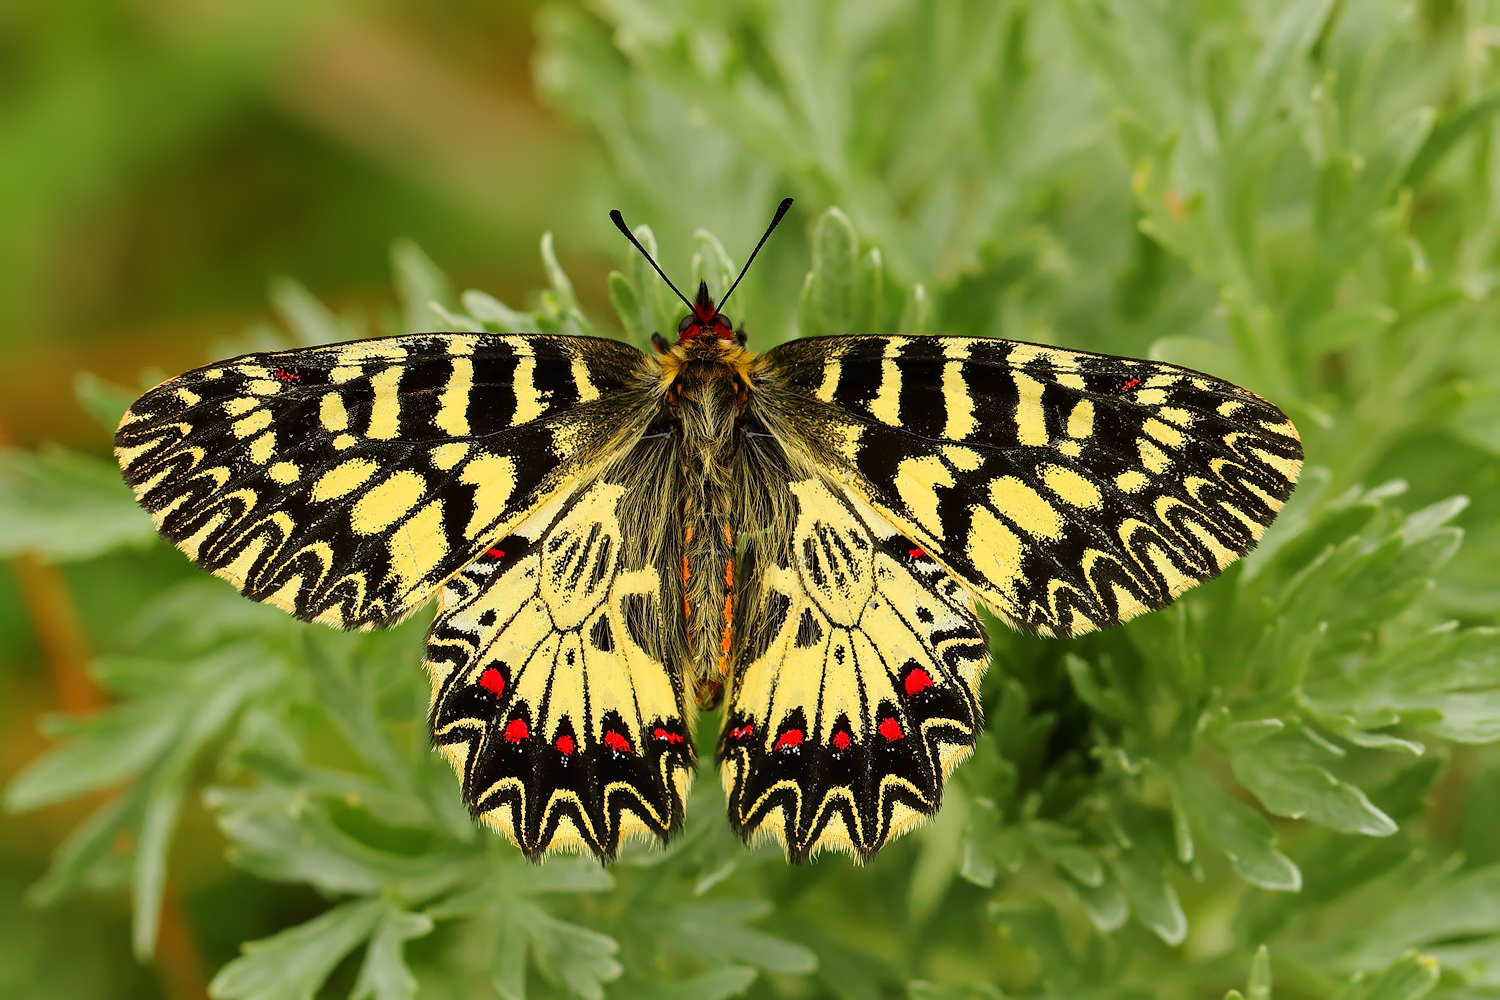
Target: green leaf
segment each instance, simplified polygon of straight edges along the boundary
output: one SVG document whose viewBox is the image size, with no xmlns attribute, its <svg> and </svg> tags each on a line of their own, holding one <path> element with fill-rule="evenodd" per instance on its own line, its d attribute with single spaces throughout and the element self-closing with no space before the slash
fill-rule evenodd
<svg viewBox="0 0 1500 1000">
<path fill-rule="evenodd" d="M 695 250 L 692 271 L 695 277 L 706 280 L 716 300 L 722 299 L 728 292 L 737 272 L 722 244 L 714 234 L 701 228 L 694 231 Z"/>
<path fill-rule="evenodd" d="M 413 241 L 399 240 L 392 245 L 391 256 L 398 300 L 403 311 L 403 333 L 427 332 L 432 329 L 434 321 L 441 321 L 452 304 L 452 289 L 446 277 Z"/>
<path fill-rule="evenodd" d="M 1269 124 L 1283 101 L 1284 93 L 1292 74 L 1302 66 L 1307 54 L 1317 39 L 1334 5 L 1332 0 L 1293 0 L 1280 6 L 1246 79 L 1236 88 L 1233 117 L 1236 144 L 1242 146 L 1256 142 L 1257 137 Z"/>
<path fill-rule="evenodd" d="M 335 315 L 301 284 L 289 278 L 282 277 L 272 280 L 270 288 L 270 298 L 278 314 L 292 333 L 297 346 L 313 346 L 357 339 L 361 334 L 344 319 Z"/>
<path fill-rule="evenodd" d="M 1335 996 L 1335 1000 L 1415 1000 L 1428 994 L 1438 984 L 1438 963 L 1429 957 L 1412 954 L 1399 960 L 1374 977 L 1359 977 Z"/>
<path fill-rule="evenodd" d="M 537 911 L 537 921 L 531 929 L 533 955 L 540 969 L 548 978 L 587 1000 L 600 1000 L 604 995 L 604 985 L 618 978 L 624 970 L 616 957 L 619 947 L 613 938 L 577 925 L 562 921 Z"/>
<path fill-rule="evenodd" d="M 114 463 L 59 448 L 49 447 L 34 453 L 13 449 L 0 449 L 0 557 L 29 552 L 54 561 L 88 559 L 125 546 L 141 547 L 154 537 L 151 521 L 137 508 Z"/>
<path fill-rule="evenodd" d="M 757 970 L 740 966 L 728 965 L 703 973 L 688 979 L 672 982 L 653 981 L 642 995 L 665 1000 L 723 1000 L 744 994 L 753 984 L 758 975 Z"/>
<path fill-rule="evenodd" d="M 461 297 L 462 305 L 468 314 L 498 333 L 507 334 L 536 332 L 538 328 L 537 322 L 530 314 L 514 311 L 488 294 L 478 291 L 471 290 L 463 293 Z"/>
<path fill-rule="evenodd" d="M 933 308 L 927 290 L 920 282 L 913 286 L 905 304 L 901 320 L 898 326 L 898 332 L 907 335 L 931 335 L 934 331 Z"/>
<path fill-rule="evenodd" d="M 885 289 L 887 282 L 883 257 L 879 249 L 871 247 L 861 258 L 855 277 L 855 282 L 852 294 L 854 311 L 849 332 L 860 334 L 881 334 L 890 332 L 885 327 L 886 317 Z"/>
<path fill-rule="evenodd" d="M 555 297 L 560 311 L 567 312 L 577 312 L 579 305 L 574 287 L 556 258 L 552 232 L 543 233 L 540 248 L 541 256 L 551 291 Z"/>
<path fill-rule="evenodd" d="M 1438 121 L 1409 167 L 1403 182 L 1407 187 L 1419 184 L 1444 160 L 1460 141 L 1486 124 L 1500 111 L 1500 94 L 1492 93 L 1463 107 L 1456 113 Z"/>
<path fill-rule="evenodd" d="M 1303 818 L 1337 831 L 1372 836 L 1388 836 L 1396 832 L 1398 826 L 1387 815 L 1373 805 L 1359 788 L 1341 781 L 1323 766 L 1329 756 L 1326 750 L 1300 729 L 1290 729 L 1249 745 L 1239 742 L 1220 743 L 1228 754 L 1236 778 L 1250 790 L 1272 814 L 1297 819 Z"/>
<path fill-rule="evenodd" d="M 180 813 L 182 790 L 176 775 L 168 775 L 154 782 L 153 793 L 147 802 L 137 836 L 136 855 L 132 876 L 132 947 L 137 959 L 143 963 L 149 961 L 155 953 L 172 836 Z"/>
<path fill-rule="evenodd" d="M 650 335 L 654 331 L 643 315 L 642 304 L 629 280 L 622 274 L 612 271 L 607 278 L 607 288 L 611 303 L 625 331 L 627 340 L 643 348 L 649 341 Z"/>
<path fill-rule="evenodd" d="M 405 942 L 429 934 L 435 925 L 430 918 L 391 907 L 383 915 L 369 942 L 364 962 L 351 995 L 352 1000 L 414 1000 L 418 995 L 417 982 L 407 966 L 404 956 Z"/>
<path fill-rule="evenodd" d="M 87 371 L 78 371 L 74 377 L 74 394 L 79 403 L 100 426 L 112 435 L 124 414 L 137 397 L 138 393 L 106 381 Z"/>
<path fill-rule="evenodd" d="M 1271 1000 L 1273 980 L 1269 952 L 1266 946 L 1262 944 L 1257 949 L 1252 964 L 1245 1000 Z"/>
<path fill-rule="evenodd" d="M 1378 915 L 1363 928 L 1352 949 L 1351 961 L 1355 966 L 1370 967 L 1376 965 L 1390 955 L 1416 948 L 1436 954 L 1444 947 L 1485 940 L 1491 950 L 1500 945 L 1500 864 L 1491 864 L 1482 868 L 1439 875 L 1411 888 L 1396 911 Z"/>
<path fill-rule="evenodd" d="M 1169 945 L 1178 945 L 1186 938 L 1187 920 L 1176 892 L 1167 879 L 1166 869 L 1157 852 L 1138 848 L 1121 850 L 1116 870 L 1131 910 L 1140 922 Z"/>
<path fill-rule="evenodd" d="M 212 980 L 209 990 L 214 1000 L 312 1000 L 333 970 L 345 956 L 364 943 L 380 924 L 387 911 L 386 904 L 379 900 L 363 900 L 344 903 L 309 921 L 267 938 L 243 945 L 241 956 L 228 963 Z"/>
<path fill-rule="evenodd" d="M 798 330 L 801 336 L 825 336 L 854 332 L 852 328 L 856 307 L 853 300 L 859 245 L 858 238 L 847 216 L 837 208 L 830 208 L 821 215 L 814 227 L 812 241 L 812 264 L 799 299 Z"/>
<path fill-rule="evenodd" d="M 1220 851 L 1228 858 L 1234 871 L 1248 882 L 1268 890 L 1295 892 L 1301 889 L 1301 874 L 1297 866 L 1276 847 L 1276 837 L 1269 823 L 1254 809 L 1228 795 L 1203 773 L 1182 768 L 1171 775 L 1175 804 L 1184 811 L 1204 841 Z"/>
<path fill-rule="evenodd" d="M 1085 965 L 1069 944 L 1057 914 L 1049 908 L 1024 908 L 997 904 L 990 907 L 990 915 L 1010 944 L 1035 958 L 1041 981 L 1051 994 L 1062 996 L 1080 995 L 1087 978 Z"/>
<path fill-rule="evenodd" d="M 700 902 L 676 908 L 666 918 L 675 929 L 675 934 L 690 951 L 721 961 L 742 963 L 776 973 L 799 975 L 811 973 L 817 966 L 816 956 L 805 947 L 744 926 L 769 916 L 772 911 L 770 904 L 762 901 Z"/>
</svg>

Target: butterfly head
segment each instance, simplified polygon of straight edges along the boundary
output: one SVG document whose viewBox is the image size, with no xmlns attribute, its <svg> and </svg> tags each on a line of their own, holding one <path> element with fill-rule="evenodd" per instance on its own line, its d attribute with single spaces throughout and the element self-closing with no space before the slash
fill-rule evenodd
<svg viewBox="0 0 1500 1000">
<path fill-rule="evenodd" d="M 721 299 L 716 304 L 710 295 L 705 282 L 701 281 L 695 299 L 691 301 L 675 286 L 625 223 L 619 210 L 611 210 L 611 219 L 624 236 L 630 241 L 691 311 L 678 324 L 679 346 L 706 338 L 744 343 L 744 334 L 735 331 L 730 321 L 720 310 L 738 285 L 761 248 L 789 209 L 793 200 L 787 197 L 780 204 L 769 226 L 749 256 L 744 267 Z M 666 350 L 666 342 L 653 333 L 653 341 L 661 352 Z"/>
<path fill-rule="evenodd" d="M 692 311 L 683 317 L 678 326 L 679 343 L 691 341 L 703 337 L 715 337 L 725 340 L 733 339 L 735 334 L 731 320 L 720 311 L 709 293 L 705 282 L 700 281 L 700 285 L 694 300 L 691 304 Z"/>
</svg>

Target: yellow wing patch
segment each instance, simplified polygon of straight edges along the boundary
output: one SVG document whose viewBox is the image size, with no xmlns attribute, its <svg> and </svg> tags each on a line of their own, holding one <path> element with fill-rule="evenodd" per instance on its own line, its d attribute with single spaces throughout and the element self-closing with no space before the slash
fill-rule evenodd
<svg viewBox="0 0 1500 1000">
<path fill-rule="evenodd" d="M 623 486 L 602 480 L 554 501 L 444 586 L 425 661 L 433 683 L 432 736 L 462 778 L 464 795 L 476 817 L 501 832 L 534 859 L 549 850 L 588 851 L 608 860 L 631 838 L 666 840 L 682 824 L 684 795 L 694 766 L 691 737 L 684 718 L 680 680 L 662 662 L 660 637 L 664 628 L 661 573 L 650 565 L 627 565 L 627 554 L 638 550 L 618 516 Z"/>
<path fill-rule="evenodd" d="M 962 588 L 920 549 L 885 522 L 862 500 L 815 479 L 765 486 L 790 492 L 795 515 L 788 545 L 764 547 L 759 554 L 756 601 L 740 633 L 741 657 L 733 682 L 719 754 L 731 825 L 747 839 L 774 839 L 798 862 L 828 847 L 866 858 L 938 808 L 945 777 L 970 752 L 980 724 L 977 688 L 988 659 L 984 633 Z"/>
</svg>

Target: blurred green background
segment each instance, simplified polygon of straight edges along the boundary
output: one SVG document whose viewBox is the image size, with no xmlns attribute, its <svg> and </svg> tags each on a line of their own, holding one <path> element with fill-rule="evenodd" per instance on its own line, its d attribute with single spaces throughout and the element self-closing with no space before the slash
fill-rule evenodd
<svg viewBox="0 0 1500 1000">
<path fill-rule="evenodd" d="M 465 0 L 25 0 L 0 7 L 0 692 L 0 758 L 11 781 L 0 827 L 0 997 L 189 998 L 372 997 L 1124 997 L 1500 998 L 1500 554 L 1500 338 L 1494 294 L 1500 229 L 1500 2 L 1483 0 L 605 0 L 580 4 Z M 667 855 L 633 852 L 612 870 L 558 860 L 538 869 L 466 822 L 452 775 L 426 748 L 420 621 L 383 635 L 340 636 L 250 605 L 154 540 L 108 459 L 109 428 L 135 393 L 161 376 L 254 348 L 423 329 L 544 329 L 644 336 L 677 312 L 605 219 L 611 206 L 652 229 L 668 273 L 723 281 L 785 194 L 798 204 L 728 311 L 761 349 L 799 333 L 933 331 L 1008 337 L 1176 361 L 1235 380 L 1282 405 L 1302 429 L 1310 460 L 1302 488 L 1252 559 L 1164 612 L 1102 636 L 1058 643 L 999 633 L 984 695 L 992 733 L 955 777 L 939 819 L 860 870 L 835 857 L 798 869 L 733 842 L 710 774 L 699 779 L 686 836 Z"/>
</svg>

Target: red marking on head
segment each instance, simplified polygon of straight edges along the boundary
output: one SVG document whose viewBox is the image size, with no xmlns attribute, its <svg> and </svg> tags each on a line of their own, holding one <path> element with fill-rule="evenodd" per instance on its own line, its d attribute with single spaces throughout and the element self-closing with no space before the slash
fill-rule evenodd
<svg viewBox="0 0 1500 1000">
<path fill-rule="evenodd" d="M 525 720 L 521 718 L 512 719 L 506 726 L 503 735 L 505 740 L 512 743 L 521 742 L 529 737 L 529 728 Z"/>
<path fill-rule="evenodd" d="M 479 681 L 480 685 L 498 697 L 503 694 L 506 686 L 506 681 L 502 673 L 496 667 L 488 667 L 481 675 Z"/>
<path fill-rule="evenodd" d="M 557 737 L 555 741 L 555 746 L 560 753 L 565 756 L 569 756 L 574 752 L 575 746 L 575 742 L 571 736 L 564 734 Z"/>
<path fill-rule="evenodd" d="M 490 548 L 485 552 L 486 556 L 496 559 L 504 558 L 506 554 L 504 550 L 497 548 Z"/>
<path fill-rule="evenodd" d="M 273 376 L 280 381 L 287 383 L 295 382 L 300 380 L 300 375 L 294 373 L 278 367 L 273 373 Z"/>
<path fill-rule="evenodd" d="M 604 735 L 603 741 L 608 747 L 618 753 L 633 753 L 634 751 L 629 739 L 620 733 L 609 729 Z"/>
<path fill-rule="evenodd" d="M 679 332 L 680 341 L 692 341 L 702 337 L 715 337 L 727 340 L 734 338 L 734 332 L 728 323 L 724 321 L 722 317 L 703 319 L 694 316 Z"/>
<path fill-rule="evenodd" d="M 804 734 L 801 730 L 795 729 L 791 729 L 781 734 L 778 738 L 773 748 L 775 750 L 782 750 L 795 748 L 800 746 L 804 739 Z"/>
<path fill-rule="evenodd" d="M 916 559 L 922 559 L 927 557 L 927 554 L 924 549 L 920 547 L 916 547 L 908 550 L 909 557 Z"/>
<path fill-rule="evenodd" d="M 878 727 L 879 734 L 888 741 L 893 742 L 902 738 L 904 733 L 898 721 L 893 717 L 887 717 L 881 721 Z"/>
<path fill-rule="evenodd" d="M 717 308 L 704 283 L 700 282 L 700 286 L 692 306 L 692 311 L 679 323 L 679 342 L 691 341 L 707 336 L 723 339 L 732 339 L 735 335 L 730 322 Z"/>
<path fill-rule="evenodd" d="M 921 667 L 916 667 L 906 677 L 904 683 L 905 692 L 908 696 L 912 696 L 925 689 L 934 686 L 934 682 L 930 674 Z"/>
<path fill-rule="evenodd" d="M 679 744 L 684 742 L 684 738 L 681 734 L 669 731 L 661 727 L 656 727 L 653 731 L 652 736 L 658 740 L 664 741 L 670 744 Z"/>
<path fill-rule="evenodd" d="M 1120 387 L 1121 392 L 1134 389 L 1143 383 L 1140 378 L 1132 378 L 1124 382 Z"/>
<path fill-rule="evenodd" d="M 843 731 L 839 731 L 834 734 L 831 741 L 836 750 L 841 751 L 845 750 L 851 745 L 852 740 L 848 732 Z"/>
</svg>

